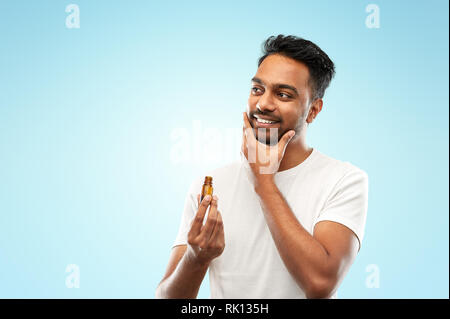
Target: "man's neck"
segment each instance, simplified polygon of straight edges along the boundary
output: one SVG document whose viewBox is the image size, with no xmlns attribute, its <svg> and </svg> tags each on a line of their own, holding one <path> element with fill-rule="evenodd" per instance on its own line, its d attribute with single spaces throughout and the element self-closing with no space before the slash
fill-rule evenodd
<svg viewBox="0 0 450 319">
<path fill-rule="evenodd" d="M 295 136 L 289 143 L 286 148 L 285 153 L 279 167 L 278 172 L 283 171 L 294 167 L 302 163 L 305 159 L 309 157 L 313 150 L 313 148 L 307 146 L 303 139 L 299 136 Z"/>
</svg>

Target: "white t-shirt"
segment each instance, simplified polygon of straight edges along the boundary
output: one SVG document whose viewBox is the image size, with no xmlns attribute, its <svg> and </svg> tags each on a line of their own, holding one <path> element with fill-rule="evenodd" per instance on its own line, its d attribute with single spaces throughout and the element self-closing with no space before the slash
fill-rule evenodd
<svg viewBox="0 0 450 319">
<path fill-rule="evenodd" d="M 265 220 L 259 201 L 250 180 L 250 166 L 241 153 L 241 160 L 224 167 L 212 171 L 208 175 L 213 177 L 214 194 L 218 196 L 218 208 L 223 218 L 225 245 L 223 253 L 212 261 L 209 268 L 211 298 L 253 298 L 257 299 L 272 298 L 306 298 L 304 293 L 287 270 L 280 256 Z M 275 182 L 293 212 L 303 227 L 312 235 L 315 224 L 320 221 L 327 220 L 337 222 L 346 226 L 356 234 L 361 245 L 364 234 L 368 203 L 368 176 L 364 171 L 348 162 L 338 161 L 314 149 L 312 153 L 300 164 L 293 168 L 275 173 Z M 193 181 L 186 197 L 180 228 L 173 246 L 187 244 L 187 236 L 191 222 L 197 211 L 197 196 L 201 191 L 204 180 L 203 176 Z M 331 298 L 337 298 L 335 293 Z"/>
</svg>

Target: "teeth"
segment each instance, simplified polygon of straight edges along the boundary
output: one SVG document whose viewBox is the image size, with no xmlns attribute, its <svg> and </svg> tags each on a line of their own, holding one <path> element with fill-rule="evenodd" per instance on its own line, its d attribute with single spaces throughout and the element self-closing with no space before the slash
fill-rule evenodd
<svg viewBox="0 0 450 319">
<path fill-rule="evenodd" d="M 275 123 L 275 121 L 271 121 L 258 118 L 256 118 L 257 122 L 263 123 L 266 124 L 271 124 Z"/>
</svg>

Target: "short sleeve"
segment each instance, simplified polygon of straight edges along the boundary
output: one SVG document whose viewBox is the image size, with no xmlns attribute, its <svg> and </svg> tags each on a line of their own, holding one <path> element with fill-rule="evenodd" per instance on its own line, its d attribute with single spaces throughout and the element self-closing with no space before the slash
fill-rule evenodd
<svg viewBox="0 0 450 319">
<path fill-rule="evenodd" d="M 368 175 L 362 170 L 356 168 L 349 171 L 339 180 L 329 197 L 314 223 L 313 228 L 318 222 L 326 220 L 336 222 L 344 225 L 353 231 L 356 235 L 359 241 L 359 251 L 363 239 L 367 214 L 368 204 Z"/>
<path fill-rule="evenodd" d="M 196 197 L 200 190 L 196 190 L 195 187 L 198 183 L 194 181 L 191 185 L 185 197 L 184 206 L 179 227 L 178 233 L 172 247 L 182 245 L 187 245 L 187 235 L 189 231 L 191 223 L 197 211 L 198 207 L 197 201 Z"/>
</svg>

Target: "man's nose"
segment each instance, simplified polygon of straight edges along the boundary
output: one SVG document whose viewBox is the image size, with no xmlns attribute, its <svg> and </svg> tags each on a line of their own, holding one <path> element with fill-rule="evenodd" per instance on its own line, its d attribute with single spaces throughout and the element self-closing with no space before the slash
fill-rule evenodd
<svg viewBox="0 0 450 319">
<path fill-rule="evenodd" d="M 266 93 L 262 96 L 261 96 L 256 105 L 260 112 L 264 113 L 265 112 L 272 112 L 275 110 L 275 106 L 273 102 L 269 97 L 267 93 Z"/>
</svg>

